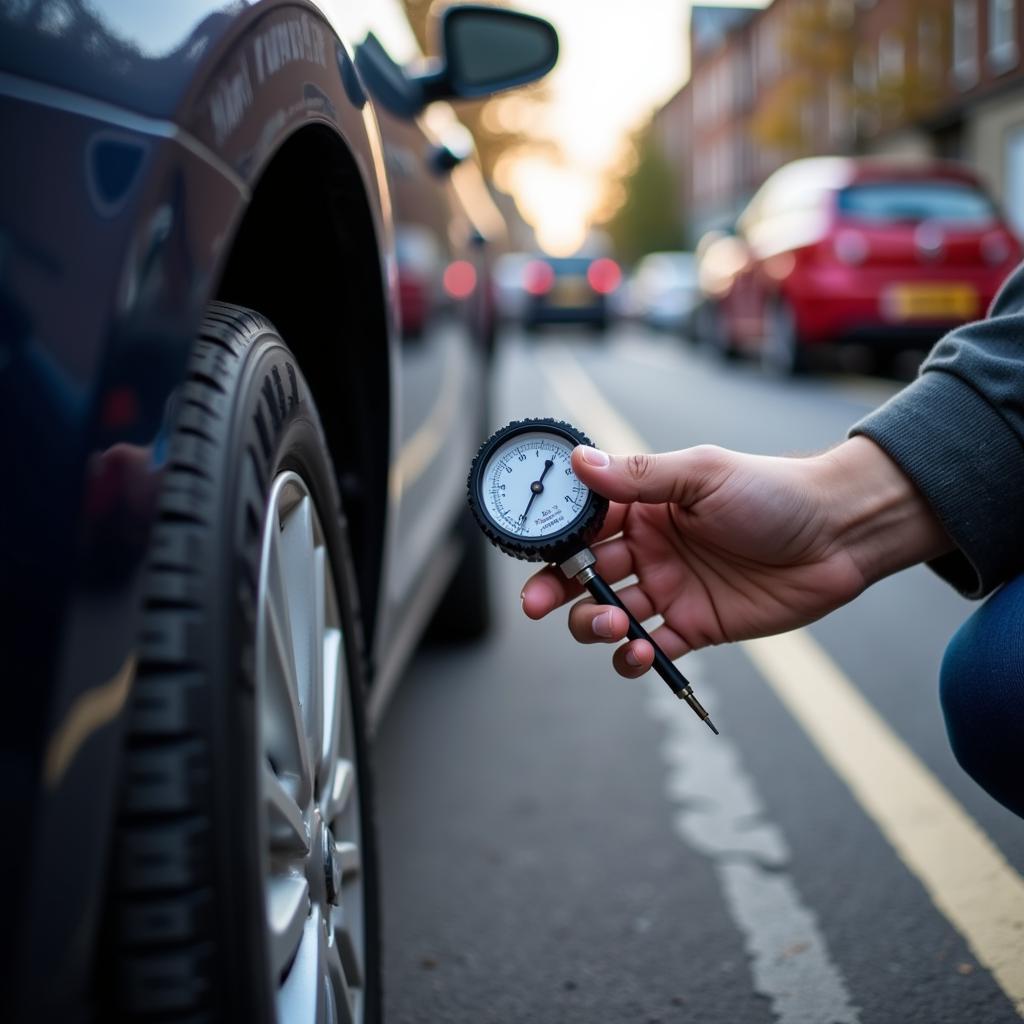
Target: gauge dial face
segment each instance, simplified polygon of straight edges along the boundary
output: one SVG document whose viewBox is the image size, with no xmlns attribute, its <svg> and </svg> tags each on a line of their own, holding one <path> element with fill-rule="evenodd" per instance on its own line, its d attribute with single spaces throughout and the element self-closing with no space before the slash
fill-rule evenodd
<svg viewBox="0 0 1024 1024">
<path fill-rule="evenodd" d="M 571 468 L 570 457 L 575 443 L 550 432 L 531 431 L 513 435 L 492 453 L 484 469 L 480 490 L 484 510 L 495 526 L 507 534 L 524 539 L 542 539 L 564 532 L 581 516 L 590 490 L 577 479 Z"/>
</svg>

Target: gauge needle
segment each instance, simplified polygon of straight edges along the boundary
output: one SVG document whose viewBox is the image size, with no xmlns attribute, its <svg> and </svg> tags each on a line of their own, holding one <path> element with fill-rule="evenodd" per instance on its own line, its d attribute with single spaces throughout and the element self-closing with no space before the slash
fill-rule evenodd
<svg viewBox="0 0 1024 1024">
<path fill-rule="evenodd" d="M 524 512 L 520 518 L 521 523 L 525 521 L 531 507 L 537 495 L 543 492 L 543 481 L 545 476 L 553 464 L 553 460 L 545 460 L 544 468 L 538 480 L 531 483 L 531 496 Z"/>
</svg>

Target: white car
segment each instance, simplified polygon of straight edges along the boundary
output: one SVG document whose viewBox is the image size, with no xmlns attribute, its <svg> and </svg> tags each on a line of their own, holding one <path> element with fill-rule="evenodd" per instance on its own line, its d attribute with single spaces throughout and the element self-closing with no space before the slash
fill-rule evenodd
<svg viewBox="0 0 1024 1024">
<path fill-rule="evenodd" d="M 631 305 L 635 315 L 650 326 L 663 330 L 686 331 L 699 299 L 695 256 L 691 252 L 652 252 L 641 259 L 632 278 Z"/>
</svg>

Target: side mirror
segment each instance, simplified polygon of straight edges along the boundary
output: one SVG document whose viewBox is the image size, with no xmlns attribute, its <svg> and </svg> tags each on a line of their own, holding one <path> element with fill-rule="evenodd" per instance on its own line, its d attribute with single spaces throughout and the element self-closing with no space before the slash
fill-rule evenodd
<svg viewBox="0 0 1024 1024">
<path fill-rule="evenodd" d="M 356 49 L 355 61 L 361 77 L 379 102 L 395 115 L 413 119 L 430 101 L 478 98 L 528 83 L 543 77 L 556 63 L 559 50 L 558 36 L 552 25 L 544 19 L 510 10 L 481 4 L 448 6 L 440 15 L 440 57 L 417 66 L 404 68 L 395 63 L 371 33 Z"/>
<path fill-rule="evenodd" d="M 543 77 L 556 63 L 559 50 L 558 36 L 552 25 L 543 19 L 511 10 L 476 4 L 451 6 L 443 11 L 440 24 L 441 46 L 440 66 L 430 70 L 420 80 L 431 99 L 475 98 L 523 85 Z"/>
</svg>

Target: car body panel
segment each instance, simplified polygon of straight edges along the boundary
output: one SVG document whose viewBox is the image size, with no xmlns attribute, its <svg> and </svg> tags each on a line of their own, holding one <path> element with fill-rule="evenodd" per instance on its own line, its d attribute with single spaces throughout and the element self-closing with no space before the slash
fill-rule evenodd
<svg viewBox="0 0 1024 1024">
<path fill-rule="evenodd" d="M 216 290 L 248 203 L 268 163 L 295 133 L 316 124 L 334 131 L 357 167 L 376 236 L 374 258 L 389 305 L 387 331 L 358 343 L 387 347 L 390 403 L 381 451 L 391 470 L 380 513 L 388 524 L 374 660 L 381 661 L 416 596 L 416 585 L 455 519 L 476 427 L 420 409 L 429 380 L 434 397 L 459 367 L 454 407 L 465 410 L 481 402 L 484 362 L 482 309 L 468 296 L 452 304 L 417 350 L 401 344 L 387 152 L 398 132 L 383 133 L 351 63 L 353 39 L 341 40 L 313 4 L 190 2 L 159 7 L 100 0 L 49 6 L 6 5 L 0 9 L 0 119 L 7 137 L 18 139 L 18 159 L 4 162 L 0 192 L 0 415 L 10 491 L 21 501 L 4 503 L 1 561 L 6 665 L 19 684 L 0 734 L 5 765 L 18 784 L 5 790 L 6 820 L 19 822 L 19 842 L 3 844 L 5 876 L 24 878 L 19 918 L 5 932 L 4 962 L 17 970 L 21 1005 L 54 1014 L 87 1004 L 124 712 L 130 697 L 139 619 L 139 581 L 163 460 L 164 420 L 204 309 Z M 472 259 L 482 280 L 481 234 L 463 212 L 455 232 L 441 213 L 448 260 Z M 396 468 L 424 423 L 431 425 L 430 445 L 416 449 L 418 487 Z M 449 215 L 461 207 L 450 181 L 431 184 Z M 416 137 L 414 175 L 430 152 L 425 134 Z"/>
</svg>

